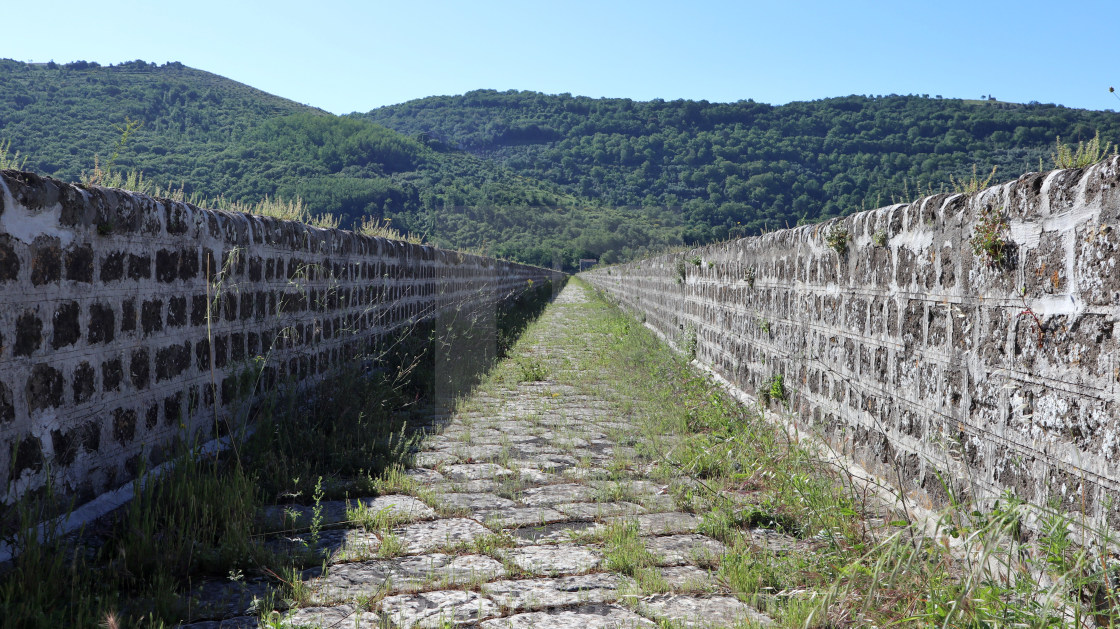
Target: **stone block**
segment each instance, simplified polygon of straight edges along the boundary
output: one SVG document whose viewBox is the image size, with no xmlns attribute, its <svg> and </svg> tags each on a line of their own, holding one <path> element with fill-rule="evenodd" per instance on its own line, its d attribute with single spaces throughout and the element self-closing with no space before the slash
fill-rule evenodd
<svg viewBox="0 0 1120 629">
<path fill-rule="evenodd" d="M 31 280 L 33 285 L 38 286 L 59 281 L 61 277 L 62 261 L 60 242 L 57 237 L 40 236 L 34 239 L 30 248 L 31 262 Z"/>
<path fill-rule="evenodd" d="M 57 408 L 63 404 L 63 377 L 61 372 L 48 364 L 38 363 L 33 366 L 26 385 L 26 397 L 29 409 L 33 411 L 49 408 Z"/>
<path fill-rule="evenodd" d="M 26 311 L 17 318 L 16 325 L 16 337 L 13 349 L 14 356 L 30 356 L 40 347 L 43 339 L 42 334 L 42 323 L 34 311 Z"/>
</svg>

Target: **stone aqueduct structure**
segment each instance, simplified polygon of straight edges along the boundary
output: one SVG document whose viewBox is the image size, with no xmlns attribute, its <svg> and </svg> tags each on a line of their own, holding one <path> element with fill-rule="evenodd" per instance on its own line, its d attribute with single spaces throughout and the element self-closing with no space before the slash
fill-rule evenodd
<svg viewBox="0 0 1120 629">
<path fill-rule="evenodd" d="M 820 434 L 864 465 L 937 504 L 951 491 L 991 496 L 1007 489 L 1038 503 L 1056 499 L 1066 508 L 1120 525 L 1120 306 L 1120 157 L 1087 168 L 1031 175 L 969 195 L 938 195 L 841 219 L 591 271 L 585 277 L 612 298 L 748 394 L 772 389 L 801 425 Z M 206 431 L 216 410 L 236 402 L 231 380 L 253 356 L 268 354 L 269 377 L 313 380 L 378 340 L 464 304 L 493 303 L 553 275 L 543 269 L 265 218 L 219 212 L 110 189 L 80 187 L 6 170 L 0 176 L 0 455 L 4 504 L 47 484 L 85 499 L 125 483 L 142 467 L 159 463 L 184 429 Z M 1008 264 L 990 265 L 969 242 L 984 213 L 1007 217 Z"/>
<path fill-rule="evenodd" d="M 1036 504 L 1059 503 L 1062 508 L 1120 527 L 1120 229 L 1120 156 L 1084 169 L 1037 173 L 971 194 L 936 195 L 831 221 L 591 271 L 587 278 L 623 306 L 746 393 L 786 391 L 789 407 L 800 426 L 817 433 L 862 465 L 933 505 L 945 502 L 947 492 L 988 498 L 1008 490 Z M 1005 219 L 1006 264 L 990 264 L 986 254 L 973 252 L 974 229 L 983 221 L 995 222 Z"/>
</svg>

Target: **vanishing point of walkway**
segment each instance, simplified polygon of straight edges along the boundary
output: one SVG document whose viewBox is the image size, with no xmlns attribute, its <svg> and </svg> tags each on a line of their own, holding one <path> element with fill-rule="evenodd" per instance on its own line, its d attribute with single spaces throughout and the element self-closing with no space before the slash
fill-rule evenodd
<svg viewBox="0 0 1120 629">
<path fill-rule="evenodd" d="M 584 382 L 597 376 L 581 367 L 587 355 L 601 350 L 593 341 L 594 331 L 581 330 L 582 309 L 592 297 L 588 289 L 573 281 L 562 292 L 487 382 L 418 447 L 413 466 L 396 484 L 397 492 L 359 501 L 322 503 L 320 511 L 324 526 L 316 543 L 327 549 L 323 566 L 300 574 L 297 602 L 271 626 L 346 627 L 443 627 L 518 628 L 695 627 L 766 626 L 771 620 L 733 596 L 717 574 L 724 545 L 699 533 L 700 516 L 680 510 L 673 490 L 695 481 L 656 474 L 658 461 L 644 460 L 636 446 L 642 434 L 618 397 L 588 393 L 612 383 Z M 199 588 L 197 621 L 184 628 L 261 627 L 251 599 L 267 595 L 260 586 L 234 581 Z M 640 585 L 627 565 L 637 556 L 646 558 L 646 587 Z M 311 505 L 287 510 L 311 514 Z"/>
</svg>

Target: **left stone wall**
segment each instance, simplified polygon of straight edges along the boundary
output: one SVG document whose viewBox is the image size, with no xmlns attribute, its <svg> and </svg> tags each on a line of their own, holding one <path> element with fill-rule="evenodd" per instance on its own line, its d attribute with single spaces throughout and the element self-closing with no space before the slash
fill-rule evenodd
<svg viewBox="0 0 1120 629">
<path fill-rule="evenodd" d="M 228 413 L 239 401 L 237 379 L 251 364 L 262 369 L 262 382 L 269 388 L 280 382 L 311 382 L 421 324 L 433 324 L 441 312 L 489 307 L 559 275 L 551 270 L 265 217 L 203 209 L 187 204 L 113 189 L 77 186 L 23 172 L 0 170 L 0 472 L 2 505 L 47 487 L 82 502 L 128 482 L 142 469 L 162 463 L 179 440 L 215 438 L 215 414 Z"/>
</svg>

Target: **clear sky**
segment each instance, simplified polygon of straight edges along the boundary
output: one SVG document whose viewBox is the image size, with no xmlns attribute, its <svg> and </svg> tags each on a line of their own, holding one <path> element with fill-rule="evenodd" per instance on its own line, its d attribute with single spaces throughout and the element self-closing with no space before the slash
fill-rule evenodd
<svg viewBox="0 0 1120 629">
<path fill-rule="evenodd" d="M 274 94 L 342 114 L 432 95 L 457 94 L 478 88 L 519 89 L 592 96 L 733 101 L 747 98 L 774 104 L 852 94 L 925 94 L 974 99 L 989 94 L 1006 101 L 1056 103 L 1079 108 L 1120 110 L 1120 102 L 1107 88 L 1120 85 L 1120 0 L 892 0 L 739 1 L 715 0 L 622 2 L 574 0 L 555 2 L 467 0 L 271 1 L 43 0 L 3 11 L 0 57 L 34 62 L 87 60 L 107 64 L 139 59 L 158 62 L 175 61 L 237 80 Z"/>
</svg>

